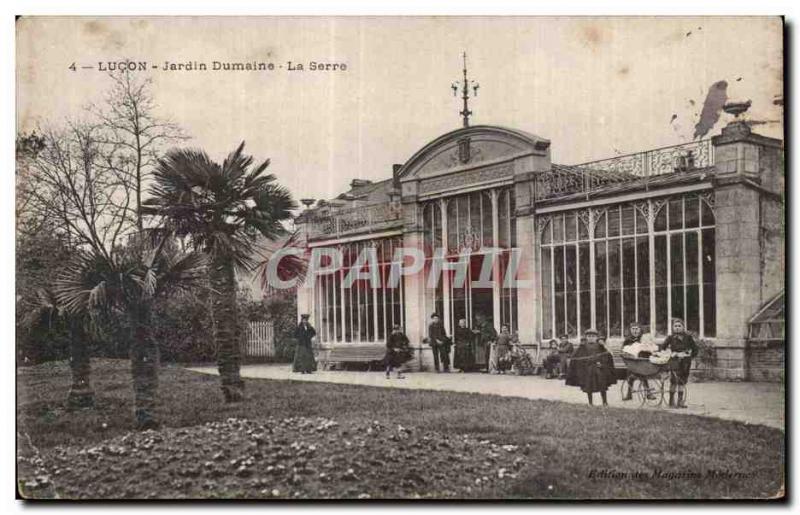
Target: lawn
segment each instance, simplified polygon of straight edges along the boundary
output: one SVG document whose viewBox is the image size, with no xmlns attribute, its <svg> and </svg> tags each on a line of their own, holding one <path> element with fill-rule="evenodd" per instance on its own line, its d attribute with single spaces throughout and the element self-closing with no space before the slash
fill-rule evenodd
<svg viewBox="0 0 800 515">
<path fill-rule="evenodd" d="M 594 407 L 483 395 L 285 381 L 246 380 L 247 401 L 238 405 L 224 405 L 216 378 L 173 367 L 162 368 L 160 376 L 160 431 L 132 432 L 132 394 L 127 361 L 93 360 L 93 383 L 98 396 L 96 410 L 69 412 L 63 406 L 71 379 L 65 362 L 18 369 L 17 439 L 18 443 L 18 478 L 22 495 L 29 498 L 432 498 L 613 498 L 646 499 L 765 498 L 781 495 L 784 482 L 784 432 L 768 427 L 666 412 Z"/>
</svg>

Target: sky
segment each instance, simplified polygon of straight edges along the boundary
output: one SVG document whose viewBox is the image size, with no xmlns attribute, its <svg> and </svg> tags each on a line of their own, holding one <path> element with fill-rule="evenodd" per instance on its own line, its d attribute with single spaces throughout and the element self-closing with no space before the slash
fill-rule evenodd
<svg viewBox="0 0 800 515">
<path fill-rule="evenodd" d="M 767 122 L 754 128 L 761 134 L 782 138 L 782 108 L 772 102 L 783 90 L 782 24 L 780 18 L 693 17 L 689 18 L 477 17 L 165 17 L 133 18 L 25 17 L 17 21 L 17 129 L 26 130 L 83 116 L 86 104 L 100 101 L 111 83 L 97 63 L 127 59 L 159 66 L 169 62 L 258 61 L 284 66 L 271 72 L 167 72 L 150 69 L 139 73 L 152 79 L 158 115 L 178 123 L 191 138 L 182 145 L 203 149 L 219 161 L 242 141 L 257 160 L 271 159 L 270 171 L 298 198 L 330 198 L 345 190 L 353 178 L 380 180 L 390 177 L 393 163 L 403 163 L 434 137 L 461 127 L 460 100 L 452 95 L 451 83 L 461 78 L 461 52 L 467 52 L 470 78 L 480 84 L 478 96 L 471 101 L 472 123 L 514 127 L 551 140 L 552 162 L 573 164 L 690 141 L 707 92 L 714 83 L 725 79 L 730 100 L 752 100 L 749 119 Z M 346 63 L 347 71 L 325 72 L 307 70 L 309 62 Z M 715 135 L 732 118 L 724 114 L 708 135 Z M 287 71 L 287 61 L 304 64 L 306 71 Z"/>
</svg>

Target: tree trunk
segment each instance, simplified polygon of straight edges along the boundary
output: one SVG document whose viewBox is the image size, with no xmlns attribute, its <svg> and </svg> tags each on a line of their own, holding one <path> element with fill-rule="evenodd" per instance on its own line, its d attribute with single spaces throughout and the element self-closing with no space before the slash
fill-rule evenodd
<svg viewBox="0 0 800 515">
<path fill-rule="evenodd" d="M 214 337 L 218 353 L 218 368 L 221 379 L 222 392 L 226 402 L 241 402 L 244 398 L 244 384 L 240 376 L 240 367 L 241 361 L 239 339 L 238 314 L 238 308 L 236 300 L 236 286 L 233 265 L 229 260 L 219 259 L 213 263 L 210 271 L 213 302 L 213 314 L 215 321 Z"/>
<path fill-rule="evenodd" d="M 90 381 L 91 372 L 90 353 L 88 344 L 80 331 L 70 328 L 70 364 L 72 379 L 72 383 L 67 402 L 68 408 L 72 409 L 89 408 L 94 407 L 95 401 L 95 396 Z"/>
<path fill-rule="evenodd" d="M 134 340 L 130 346 L 131 369 L 133 382 L 135 402 L 135 421 L 137 429 L 150 429 L 157 428 L 159 424 L 157 418 L 157 401 L 159 354 L 157 345 L 152 336 L 150 315 L 149 308 L 140 306 L 135 314 L 134 325 Z"/>
</svg>

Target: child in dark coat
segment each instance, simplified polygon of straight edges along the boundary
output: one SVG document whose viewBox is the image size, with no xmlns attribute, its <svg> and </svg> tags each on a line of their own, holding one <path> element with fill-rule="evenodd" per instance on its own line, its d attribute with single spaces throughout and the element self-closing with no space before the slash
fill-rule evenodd
<svg viewBox="0 0 800 515">
<path fill-rule="evenodd" d="M 669 392 L 669 407 L 686 408 L 685 387 L 688 381 L 691 368 L 692 359 L 697 356 L 699 348 L 692 335 L 685 331 L 685 326 L 682 320 L 677 318 L 672 320 L 672 333 L 664 341 L 661 346 L 662 351 L 667 349 L 673 352 L 673 357 L 670 361 L 670 366 L 673 372 L 670 377 Z M 674 399 L 677 390 L 677 405 Z"/>
<path fill-rule="evenodd" d="M 589 404 L 593 406 L 593 392 L 600 392 L 603 406 L 608 406 L 606 388 L 616 383 L 615 370 L 612 356 L 608 351 L 598 340 L 598 334 L 596 330 L 590 329 L 585 332 L 586 342 L 581 344 L 571 357 L 569 363 L 566 381 L 567 385 L 580 387 L 587 395 Z"/>
</svg>

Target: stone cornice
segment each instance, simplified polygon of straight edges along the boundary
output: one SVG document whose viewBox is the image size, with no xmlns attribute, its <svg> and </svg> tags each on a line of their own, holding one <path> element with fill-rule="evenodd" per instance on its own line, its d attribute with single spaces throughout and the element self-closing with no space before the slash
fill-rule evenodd
<svg viewBox="0 0 800 515">
<path fill-rule="evenodd" d="M 398 172 L 401 182 L 412 176 L 413 172 L 432 155 L 444 147 L 450 145 L 454 142 L 466 137 L 470 138 L 487 136 L 506 140 L 512 146 L 519 150 L 512 155 L 508 155 L 507 158 L 516 158 L 533 155 L 540 156 L 546 156 L 549 150 L 550 142 L 544 138 L 520 130 L 497 126 L 483 125 L 477 125 L 455 130 L 440 136 L 428 143 L 414 154 L 403 166 Z M 446 168 L 447 172 L 461 170 L 466 167 Z M 466 168 L 472 168 L 467 163 Z"/>
<path fill-rule="evenodd" d="M 487 184 L 492 183 L 506 179 L 511 179 L 514 174 L 514 167 L 513 162 L 507 162 L 503 161 L 498 164 L 478 167 L 471 170 L 465 171 L 458 173 L 451 173 L 423 179 L 420 185 L 419 191 L 420 195 L 430 195 L 447 192 L 453 190 L 459 190 L 465 187 L 480 184 Z"/>
<path fill-rule="evenodd" d="M 756 176 L 749 174 L 728 173 L 730 174 L 718 174 L 712 182 L 715 188 L 725 187 L 739 185 L 753 189 L 765 195 L 770 197 L 774 200 L 782 201 L 782 196 L 778 193 L 767 189 L 762 186 L 760 179 Z"/>
<path fill-rule="evenodd" d="M 529 172 L 516 173 L 514 176 L 514 183 L 528 182 L 534 180 L 535 175 L 540 172 L 534 171 L 527 171 Z"/>
<path fill-rule="evenodd" d="M 723 128 L 721 134 L 711 138 L 714 146 L 726 145 L 736 143 L 750 143 L 755 145 L 783 149 L 783 141 L 778 139 L 765 136 L 752 132 L 745 122 L 734 122 Z"/>
</svg>

